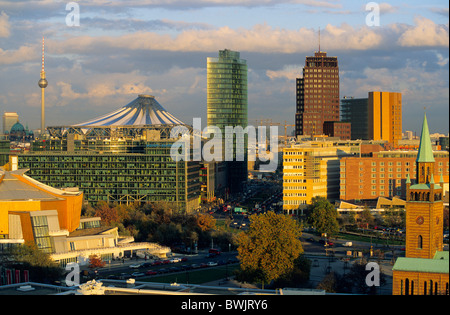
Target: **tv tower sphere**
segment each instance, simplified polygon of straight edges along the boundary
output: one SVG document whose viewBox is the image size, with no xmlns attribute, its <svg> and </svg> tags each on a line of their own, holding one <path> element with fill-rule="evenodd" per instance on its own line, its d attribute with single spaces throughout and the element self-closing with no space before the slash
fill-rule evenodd
<svg viewBox="0 0 450 315">
<path fill-rule="evenodd" d="M 41 78 L 38 83 L 40 88 L 46 88 L 48 86 L 48 82 L 45 78 Z"/>
</svg>

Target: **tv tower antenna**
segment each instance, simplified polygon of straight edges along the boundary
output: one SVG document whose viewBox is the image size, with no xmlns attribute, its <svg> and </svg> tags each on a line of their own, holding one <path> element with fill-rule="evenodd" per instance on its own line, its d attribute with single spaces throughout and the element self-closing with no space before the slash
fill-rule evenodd
<svg viewBox="0 0 450 315">
<path fill-rule="evenodd" d="M 45 130 L 45 89 L 48 85 L 48 81 L 46 79 L 44 64 L 44 46 L 45 48 L 44 41 L 44 36 L 42 39 L 42 67 L 40 75 L 40 79 L 38 83 L 38 84 L 41 89 L 41 136 L 44 134 Z"/>
</svg>

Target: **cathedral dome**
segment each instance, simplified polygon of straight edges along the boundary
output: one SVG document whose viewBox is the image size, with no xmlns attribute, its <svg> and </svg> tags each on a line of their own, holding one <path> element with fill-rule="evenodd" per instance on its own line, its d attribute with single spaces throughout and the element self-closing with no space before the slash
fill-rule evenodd
<svg viewBox="0 0 450 315">
<path fill-rule="evenodd" d="M 25 129 L 23 125 L 18 122 L 17 123 L 13 125 L 10 131 L 10 134 L 21 132 L 25 132 Z"/>
</svg>

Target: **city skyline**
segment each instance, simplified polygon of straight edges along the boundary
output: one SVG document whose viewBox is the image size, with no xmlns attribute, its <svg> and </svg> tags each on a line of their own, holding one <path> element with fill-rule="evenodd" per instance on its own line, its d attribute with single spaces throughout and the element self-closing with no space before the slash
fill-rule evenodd
<svg viewBox="0 0 450 315">
<path fill-rule="evenodd" d="M 379 2 L 380 14 L 380 26 L 367 26 L 366 19 L 371 12 L 366 10 L 367 1 L 296 1 L 292 0 L 276 1 L 204 1 L 200 0 L 184 1 L 78 1 L 80 26 L 71 26 L 67 19 L 74 11 L 73 7 L 65 8 L 71 1 L 56 1 L 0 1 L 0 106 L 2 111 L 17 112 L 23 124 L 28 124 L 32 130 L 39 128 L 40 106 L 40 91 L 36 83 L 41 65 L 41 40 L 44 35 L 46 43 L 46 72 L 49 83 L 46 93 L 46 126 L 74 124 L 93 118 L 119 107 L 139 94 L 154 94 L 168 110 L 189 125 L 195 116 L 206 120 L 206 60 L 222 49 L 240 51 L 242 58 L 247 60 L 249 69 L 248 108 L 249 124 L 254 119 L 271 119 L 275 122 L 294 122 L 295 104 L 295 79 L 301 76 L 305 58 L 319 49 L 318 30 L 321 29 L 321 50 L 340 59 L 340 96 L 366 97 L 369 91 L 389 91 L 403 93 L 403 130 L 418 131 L 425 107 L 430 126 L 430 133 L 448 133 L 448 77 L 449 73 L 448 42 L 448 2 L 434 1 L 424 4 L 417 1 L 402 1 Z"/>
</svg>

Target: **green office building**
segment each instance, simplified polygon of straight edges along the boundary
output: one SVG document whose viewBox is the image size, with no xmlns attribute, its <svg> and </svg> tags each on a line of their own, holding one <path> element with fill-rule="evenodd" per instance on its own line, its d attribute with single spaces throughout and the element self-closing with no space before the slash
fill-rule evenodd
<svg viewBox="0 0 450 315">
<path fill-rule="evenodd" d="M 221 130 L 224 141 L 222 146 L 225 146 L 225 127 L 229 126 L 234 128 L 240 126 L 245 129 L 248 123 L 248 109 L 247 64 L 245 60 L 240 59 L 240 53 L 225 49 L 219 52 L 219 58 L 207 58 L 207 123 L 208 127 L 215 126 Z M 243 140 L 235 136 L 227 141 L 232 141 L 233 153 L 233 160 L 228 162 L 228 181 L 231 192 L 240 192 L 244 188 L 248 175 L 247 163 L 248 157 L 247 150 L 248 144 L 246 136 Z M 236 156 L 244 155 L 244 160 L 240 161 Z"/>
<path fill-rule="evenodd" d="M 56 188 L 77 188 L 84 192 L 86 201 L 92 204 L 102 201 L 124 203 L 167 202 L 180 212 L 190 212 L 199 207 L 201 185 L 199 180 L 200 172 L 200 161 L 175 161 L 171 155 L 171 147 L 179 138 L 170 137 L 170 133 L 173 129 L 182 127 L 191 131 L 191 127 L 184 124 L 162 108 L 153 96 L 141 95 L 123 108 L 85 123 L 71 126 L 47 127 L 50 137 L 33 141 L 30 153 L 19 154 L 19 167 L 29 169 L 28 175 L 41 182 Z"/>
</svg>

